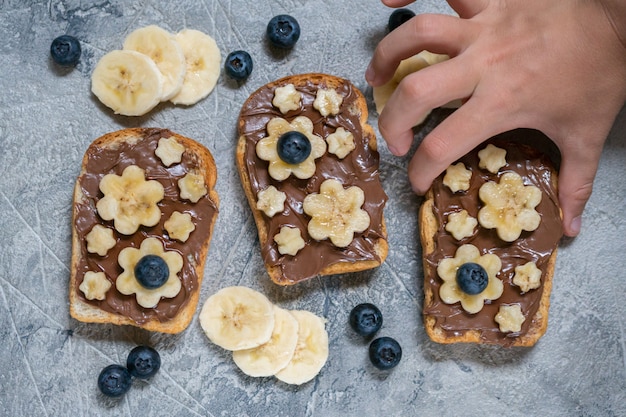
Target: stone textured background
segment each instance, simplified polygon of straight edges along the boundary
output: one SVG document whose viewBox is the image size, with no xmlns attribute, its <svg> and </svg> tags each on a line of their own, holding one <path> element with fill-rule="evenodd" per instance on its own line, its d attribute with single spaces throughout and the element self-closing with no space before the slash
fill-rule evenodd
<svg viewBox="0 0 626 417">
<path fill-rule="evenodd" d="M 548 332 L 533 349 L 506 349 L 468 345 L 441 346 L 429 341 L 421 325 L 422 281 L 416 212 L 422 200 L 411 193 L 406 176 L 407 158 L 394 158 L 380 141 L 382 182 L 390 197 L 387 212 L 390 248 L 388 260 L 376 271 L 311 280 L 295 287 L 281 289 L 270 282 L 262 265 L 254 223 L 241 188 L 234 161 L 238 109 L 250 93 L 263 84 L 286 75 L 319 70 L 351 79 L 371 99 L 363 74 L 374 47 L 384 34 L 389 11 L 377 0 L 343 1 L 319 0 L 239 1 L 233 0 L 54 1 L 4 0 L 0 2 L 0 235 L 0 416 L 341 416 L 408 415 L 607 416 L 626 416 L 626 275 L 626 197 L 626 111 L 621 114 L 606 145 L 593 194 L 585 213 L 582 234 L 576 240 L 562 240 L 556 269 Z M 200 303 L 223 286 L 241 284 L 260 290 L 281 307 L 307 309 L 327 318 L 331 357 L 316 380 L 295 388 L 270 378 L 250 379 L 237 370 L 228 353 L 207 342 L 196 317 L 187 330 L 177 336 L 152 334 L 134 328 L 80 323 L 69 318 L 67 297 L 69 276 L 72 191 L 84 151 L 93 140 L 106 132 L 133 126 L 166 127 L 204 143 L 216 157 L 221 208 L 210 249 Z M 161 105 L 143 118 L 116 117 L 90 94 L 90 74 L 100 56 L 121 46 L 124 36 L 137 27 L 154 23 L 172 31 L 188 28 L 200 29 L 215 37 L 223 55 L 235 49 L 248 49 L 255 61 L 254 73 L 241 87 L 223 77 L 209 98 L 190 108 Z M 349 310 L 365 300 L 381 307 L 386 321 L 380 334 L 397 338 L 405 351 L 401 364 L 391 372 L 378 372 L 368 363 L 367 343 L 352 333 L 347 324 Z M 109 400 L 97 392 L 96 377 L 105 365 L 122 362 L 136 344 L 150 344 L 160 351 L 163 363 L 160 373 L 147 383 L 137 383 L 122 400 Z M 268 19 L 279 13 L 290 13 L 301 22 L 302 35 L 293 52 L 275 54 L 263 41 Z M 65 32 L 79 37 L 84 51 L 80 64 L 73 70 L 61 70 L 51 62 L 48 51 L 52 39 Z M 410 6 L 415 12 L 450 11 L 442 0 L 422 0 Z M 418 136 L 435 124 L 441 113 L 434 113 Z M 372 109 L 369 121 L 376 127 L 376 116 Z"/>
</svg>

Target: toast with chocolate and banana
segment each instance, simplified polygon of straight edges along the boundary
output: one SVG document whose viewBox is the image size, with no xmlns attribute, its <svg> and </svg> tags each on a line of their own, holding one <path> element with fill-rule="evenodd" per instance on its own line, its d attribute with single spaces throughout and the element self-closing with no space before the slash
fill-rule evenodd
<svg viewBox="0 0 626 417">
<path fill-rule="evenodd" d="M 546 330 L 558 241 L 562 235 L 561 215 L 557 193 L 557 174 L 553 163 L 546 153 L 533 144 L 545 143 L 546 137 L 535 130 L 519 129 L 496 136 L 454 163 L 434 181 L 420 209 L 420 233 L 423 252 L 424 292 L 423 317 L 427 334 L 433 341 L 441 343 L 469 342 L 510 346 L 533 346 Z"/>
<path fill-rule="evenodd" d="M 71 316 L 80 321 L 134 326 L 163 333 L 179 333 L 188 326 L 196 310 L 203 278 L 204 267 L 219 206 L 219 198 L 214 188 L 217 176 L 214 160 L 209 150 L 196 141 L 166 129 L 134 128 L 108 133 L 95 140 L 86 150 L 74 191 L 72 229 L 72 252 L 69 296 Z"/>
<path fill-rule="evenodd" d="M 386 259 L 388 249 L 383 211 L 387 198 L 379 179 L 379 155 L 374 131 L 367 123 L 367 106 L 363 94 L 348 80 L 326 74 L 312 73 L 286 77 L 262 86 L 249 97 L 242 107 L 238 121 L 239 137 L 236 158 L 242 184 L 257 226 L 263 260 L 271 279 L 279 285 L 291 285 L 318 275 L 329 275 L 360 271 L 377 267 Z"/>
</svg>

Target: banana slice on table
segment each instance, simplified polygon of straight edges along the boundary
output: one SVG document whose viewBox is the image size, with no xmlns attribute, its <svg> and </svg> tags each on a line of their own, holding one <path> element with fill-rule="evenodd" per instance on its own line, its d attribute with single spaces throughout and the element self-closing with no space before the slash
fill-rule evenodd
<svg viewBox="0 0 626 417">
<path fill-rule="evenodd" d="M 93 93 L 105 105 L 113 110 L 117 114 L 128 116 L 142 116 L 151 110 L 161 101 L 163 78 L 154 61 L 144 54 L 135 51 L 125 50 L 114 50 L 103 56 L 96 65 L 91 78 L 91 88 Z"/>
<path fill-rule="evenodd" d="M 449 59 L 448 55 L 437 54 L 424 50 L 417 54 L 400 62 L 400 63 L 393 76 L 387 83 L 381 86 L 373 88 L 373 97 L 377 114 L 381 113 L 387 102 L 402 80 L 408 75 L 435 64 Z M 430 113 L 429 111 L 416 121 L 415 125 L 422 123 Z M 458 107 L 461 102 L 455 101 L 445 105 L 444 107 Z"/>
<path fill-rule="evenodd" d="M 299 324 L 298 337 L 298 342 L 293 357 L 286 367 L 280 371 L 274 376 L 285 383 L 299 385 L 314 379 L 326 362 L 329 354 L 329 348 L 328 335 L 325 329 L 325 320 L 310 312 L 302 310 L 294 310 L 289 312 L 297 319 Z"/>
<path fill-rule="evenodd" d="M 124 41 L 123 46 L 123 50 L 131 50 L 145 54 L 155 62 L 164 79 L 162 93 L 161 101 L 166 101 L 178 94 L 182 87 L 186 71 L 186 65 L 185 56 L 182 48 L 175 39 L 173 34 L 155 25 L 151 25 L 138 29 L 129 34 Z"/>
<path fill-rule="evenodd" d="M 175 39 L 182 48 L 185 57 L 186 65 L 186 72 L 182 87 L 178 94 L 173 97 L 170 101 L 175 104 L 191 105 L 196 103 L 207 96 L 214 88 L 219 77 L 221 66 L 221 57 L 219 49 L 214 39 L 208 35 L 200 31 L 191 29 L 184 29 L 175 35 Z"/>
<path fill-rule="evenodd" d="M 224 288 L 209 297 L 205 303 L 199 316 L 200 324 L 209 340 L 224 349 L 232 351 L 255 348 L 268 342 L 272 336 L 275 322 L 274 305 L 262 294 L 249 288 L 241 286 L 234 286 Z"/>
<path fill-rule="evenodd" d="M 298 320 L 288 311 L 275 306 L 274 310 L 275 318 L 275 322 L 273 332 L 270 341 L 256 348 L 236 351 L 233 352 L 233 359 L 235 363 L 245 374 L 255 377 L 263 377 L 272 376 L 287 366 L 294 354 L 298 340 Z"/>
</svg>

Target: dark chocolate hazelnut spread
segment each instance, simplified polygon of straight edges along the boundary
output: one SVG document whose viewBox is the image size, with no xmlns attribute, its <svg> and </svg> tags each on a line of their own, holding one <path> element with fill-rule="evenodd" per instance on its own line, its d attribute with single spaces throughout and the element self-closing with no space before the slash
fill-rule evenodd
<svg viewBox="0 0 626 417">
<path fill-rule="evenodd" d="M 364 132 L 361 124 L 363 115 L 357 100 L 363 100 L 361 93 L 345 79 L 336 90 L 343 100 L 338 114 L 324 117 L 312 106 L 319 88 L 327 88 L 322 78 L 294 86 L 302 97 L 299 108 L 283 115 L 272 103 L 275 89 L 283 85 L 274 83 L 257 90 L 246 102 L 241 110 L 239 132 L 246 140 L 244 169 L 254 195 L 272 185 L 286 194 L 285 209 L 271 218 L 263 216 L 268 237 L 261 249 L 265 264 L 274 267 L 280 267 L 285 282 L 294 283 L 316 276 L 326 267 L 341 262 L 382 261 L 376 252 L 376 246 L 380 239 L 386 239 L 384 227 L 383 211 L 387 198 L 379 179 L 379 154 L 371 145 L 376 142 L 373 134 Z M 293 176 L 279 182 L 268 175 L 268 162 L 259 158 L 256 153 L 256 143 L 268 135 L 266 126 L 271 119 L 279 117 L 291 122 L 297 116 L 306 116 L 314 123 L 313 133 L 324 139 L 341 127 L 353 134 L 357 147 L 342 159 L 327 151 L 321 158 L 315 160 L 316 168 L 314 175 L 308 179 L 298 179 Z M 343 248 L 335 247 L 328 239 L 320 241 L 311 238 L 307 231 L 308 216 L 302 212 L 303 199 L 310 194 L 319 192 L 321 183 L 328 179 L 337 179 L 343 187 L 356 186 L 364 191 L 365 201 L 362 207 L 370 216 L 370 225 L 363 233 L 356 233 L 351 243 Z M 273 239 L 282 226 L 298 227 L 306 245 L 294 256 L 280 254 Z"/>
<path fill-rule="evenodd" d="M 544 139 L 538 132 L 524 129 L 520 129 L 497 136 L 490 143 L 506 150 L 506 164 L 495 175 L 479 167 L 477 152 L 485 147 L 486 143 L 481 145 L 460 160 L 472 173 L 469 190 L 454 193 L 442 182 L 445 172 L 435 180 L 432 187 L 434 194 L 433 213 L 437 221 L 437 229 L 434 236 L 435 248 L 432 253 L 425 254 L 425 286 L 432 288 L 433 298 L 423 306 L 423 315 L 436 318 L 435 326 L 451 337 L 461 336 L 469 330 L 479 330 L 482 342 L 505 345 L 511 345 L 517 337 L 525 335 L 533 325 L 544 291 L 549 291 L 544 284 L 548 270 L 553 267 L 548 264 L 562 234 L 561 218 L 556 187 L 556 172 L 552 163 L 546 154 L 527 144 Z M 458 241 L 444 229 L 449 214 L 464 209 L 475 219 L 483 204 L 478 197 L 478 190 L 486 181 L 497 181 L 505 172 L 517 172 L 522 178 L 525 185 L 533 185 L 541 189 L 542 199 L 536 209 L 542 220 L 535 231 L 523 231 L 519 238 L 512 242 L 505 242 L 498 237 L 495 229 L 488 230 L 478 225 L 473 235 Z M 454 257 L 457 247 L 467 243 L 476 246 L 482 255 L 488 253 L 497 255 L 503 263 L 497 277 L 504 282 L 504 291 L 501 297 L 485 304 L 482 310 L 475 314 L 466 313 L 459 303 L 445 304 L 438 295 L 442 281 L 437 274 L 436 268 L 442 258 Z M 518 304 L 525 318 L 520 332 L 502 333 L 494 319 L 502 304 Z M 514 268 L 534 261 L 542 273 L 540 287 L 524 292 L 513 283 Z M 528 143 L 513 145 L 512 141 Z"/>
<path fill-rule="evenodd" d="M 80 252 L 77 258 L 77 280 L 74 288 L 81 300 L 105 311 L 127 317 L 139 324 L 154 320 L 165 322 L 172 319 L 188 302 L 191 294 L 199 290 L 195 267 L 203 261 L 198 257 L 210 234 L 214 218 L 218 211 L 217 204 L 206 194 L 196 203 L 180 199 L 177 181 L 190 172 L 199 172 L 202 168 L 195 153 L 184 151 L 181 162 L 166 167 L 155 154 L 159 139 L 172 137 L 173 133 L 166 129 L 142 129 L 136 140 L 113 146 L 94 142 L 87 151 L 84 170 L 79 177 L 77 185 L 82 193 L 82 199 L 74 203 L 74 226 L 80 246 Z M 139 248 L 143 240 L 150 237 L 157 238 L 163 245 L 165 251 L 176 251 L 183 256 L 183 267 L 178 275 L 182 284 L 182 290 L 173 298 L 162 298 L 154 308 L 144 308 L 137 303 L 135 295 L 123 295 L 115 288 L 115 280 L 123 271 L 118 262 L 118 254 L 126 247 Z M 105 221 L 97 215 L 96 204 L 104 195 L 99 188 L 100 180 L 107 174 L 122 175 L 123 170 L 130 165 L 135 165 L 145 170 L 146 180 L 157 180 L 164 186 L 164 197 L 157 205 L 161 211 L 161 218 L 158 224 L 152 227 L 140 226 L 137 232 L 131 235 L 120 234 L 114 229 L 113 221 Z M 79 287 L 87 271 L 103 272 L 113 284 L 102 301 L 86 299 Z M 117 244 L 103 256 L 88 252 L 85 237 L 97 223 L 113 230 Z M 174 211 L 190 214 L 195 228 L 184 243 L 170 238 L 164 225 Z"/>
</svg>

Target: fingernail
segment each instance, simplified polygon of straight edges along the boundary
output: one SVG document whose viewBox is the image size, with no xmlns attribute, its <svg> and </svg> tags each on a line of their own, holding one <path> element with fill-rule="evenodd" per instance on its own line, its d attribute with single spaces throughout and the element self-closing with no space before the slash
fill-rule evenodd
<svg viewBox="0 0 626 417">
<path fill-rule="evenodd" d="M 412 185 L 412 191 L 417 195 L 422 196 L 427 192 L 425 191 L 424 191 L 420 188 L 415 185 Z"/>
<path fill-rule="evenodd" d="M 398 150 L 395 146 L 391 145 L 388 145 L 388 148 L 391 153 L 396 156 L 400 156 L 400 154 Z"/>
<path fill-rule="evenodd" d="M 365 74 L 366 81 L 370 84 L 373 84 L 374 80 L 375 82 L 375 77 L 376 77 L 374 69 L 370 63 L 367 68 Z"/>
<path fill-rule="evenodd" d="M 581 216 L 580 216 L 573 218 L 570 224 L 570 228 L 572 232 L 573 235 L 577 235 L 580 233 L 582 220 Z"/>
</svg>

